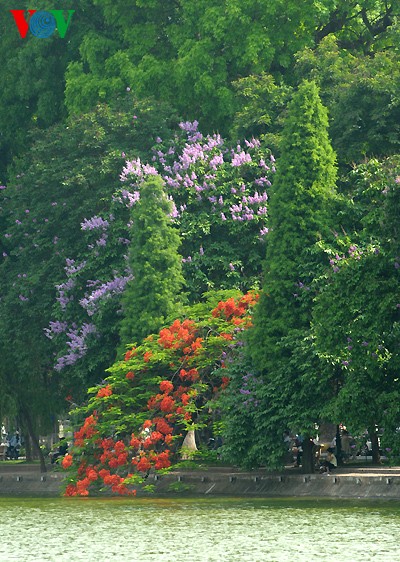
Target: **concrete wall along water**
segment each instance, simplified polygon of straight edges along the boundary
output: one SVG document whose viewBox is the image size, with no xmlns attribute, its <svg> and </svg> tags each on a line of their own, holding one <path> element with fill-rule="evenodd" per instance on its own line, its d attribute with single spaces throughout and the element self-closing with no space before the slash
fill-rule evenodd
<svg viewBox="0 0 400 562">
<path fill-rule="evenodd" d="M 307 475 L 289 473 L 280 475 L 265 473 L 217 471 L 187 471 L 175 472 L 164 475 L 150 475 L 145 482 L 154 486 L 154 495 L 181 495 L 259 497 L 316 497 L 339 498 L 383 498 L 400 500 L 400 469 L 376 469 L 372 471 L 359 470 L 335 473 L 329 476 L 317 474 Z M 21 467 L 12 471 L 2 472 L 0 476 L 0 496 L 41 496 L 58 497 L 61 492 L 64 473 L 52 471 L 42 475 L 37 469 L 25 470 Z M 138 490 L 139 496 L 143 494 Z"/>
</svg>

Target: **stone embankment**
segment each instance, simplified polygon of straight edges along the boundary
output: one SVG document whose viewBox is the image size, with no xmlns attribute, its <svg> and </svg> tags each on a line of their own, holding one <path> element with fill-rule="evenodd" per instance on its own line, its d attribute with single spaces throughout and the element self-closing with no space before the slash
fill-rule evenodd
<svg viewBox="0 0 400 562">
<path fill-rule="evenodd" d="M 385 467 L 368 467 L 362 468 L 342 467 L 329 476 L 317 474 L 303 475 L 295 469 L 287 469 L 279 474 L 272 474 L 266 471 L 246 472 L 228 468 L 210 468 L 206 470 L 192 471 L 188 470 L 176 471 L 162 476 L 150 474 L 145 484 L 153 484 L 155 496 L 170 494 L 201 496 L 274 497 L 352 498 L 400 500 L 400 467 L 393 468 Z M 64 473 L 50 469 L 46 474 L 41 474 L 37 465 L 10 465 L 0 463 L 0 496 L 39 496 L 58 497 L 61 492 Z"/>
<path fill-rule="evenodd" d="M 3 461 L 0 465 L 0 496 L 6 496 L 10 497 L 17 496 L 27 496 L 56 497 L 60 496 L 62 484 L 65 474 L 61 472 L 57 472 L 50 466 L 47 473 L 41 474 L 39 465 L 35 464 L 14 464 Z"/>
</svg>

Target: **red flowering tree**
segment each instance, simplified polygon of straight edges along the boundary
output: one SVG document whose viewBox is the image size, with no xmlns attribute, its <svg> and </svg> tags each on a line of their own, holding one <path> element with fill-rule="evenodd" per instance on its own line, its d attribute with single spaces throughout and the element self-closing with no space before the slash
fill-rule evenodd
<svg viewBox="0 0 400 562">
<path fill-rule="evenodd" d="M 147 337 L 140 346 L 128 350 L 123 361 L 118 362 L 109 369 L 110 374 L 102 386 L 89 389 L 90 398 L 87 405 L 75 411 L 74 415 L 84 420 L 75 431 L 73 446 L 69 454 L 63 459 L 62 466 L 71 472 L 65 494 L 85 496 L 91 491 L 103 491 L 111 488 L 112 492 L 127 495 L 136 494 L 135 485 L 142 483 L 149 471 L 169 468 L 180 456 L 185 433 L 201 429 L 211 424 L 209 417 L 210 405 L 230 383 L 223 370 L 231 350 L 240 343 L 240 333 L 251 324 L 250 311 L 257 297 L 252 293 L 243 295 L 236 290 L 208 294 L 208 302 L 187 308 L 185 319 L 177 319 L 158 333 Z"/>
</svg>

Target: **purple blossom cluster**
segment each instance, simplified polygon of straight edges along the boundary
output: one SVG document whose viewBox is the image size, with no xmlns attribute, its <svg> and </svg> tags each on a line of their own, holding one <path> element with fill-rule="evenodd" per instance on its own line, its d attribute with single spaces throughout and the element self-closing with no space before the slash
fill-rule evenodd
<svg viewBox="0 0 400 562">
<path fill-rule="evenodd" d="M 83 222 L 81 224 L 81 229 L 85 231 L 89 230 L 89 231 L 97 229 L 107 230 L 109 226 L 109 222 L 101 217 L 97 216 L 93 216 L 92 218 L 88 219 L 85 218 Z"/>
<path fill-rule="evenodd" d="M 169 198 L 172 204 L 172 209 L 169 215 L 171 219 L 176 219 L 180 217 L 180 214 L 177 208 L 175 203 L 172 198 L 171 196 L 170 198 Z"/>
<path fill-rule="evenodd" d="M 120 176 L 120 181 L 123 182 L 127 181 L 130 176 L 137 176 L 139 179 L 143 175 L 141 162 L 140 158 L 131 160 L 127 160 L 123 169 Z"/>
<path fill-rule="evenodd" d="M 239 167 L 247 163 L 253 162 L 250 154 L 245 152 L 246 151 L 242 151 L 239 153 L 233 153 L 233 155 L 231 165 L 234 167 Z"/>
<path fill-rule="evenodd" d="M 112 280 L 102 284 L 99 287 L 89 294 L 85 294 L 85 297 L 79 301 L 80 305 L 86 310 L 89 316 L 93 316 L 98 309 L 99 303 L 106 298 L 108 298 L 116 294 L 121 294 L 124 290 L 128 282 L 134 278 L 131 274 L 124 277 L 116 277 Z"/>
<path fill-rule="evenodd" d="M 75 274 L 82 270 L 86 265 L 87 261 L 82 261 L 81 263 L 77 264 L 76 264 L 75 260 L 66 258 L 66 265 L 64 268 L 68 277 Z"/>
<path fill-rule="evenodd" d="M 97 240 L 96 241 L 96 245 L 102 247 L 106 246 L 108 237 L 107 233 L 103 233 L 99 239 Z"/>
<path fill-rule="evenodd" d="M 245 399 L 242 404 L 246 407 L 252 406 L 253 407 L 257 407 L 259 403 L 254 396 L 256 388 L 262 382 L 258 379 L 251 373 L 247 373 L 242 376 L 242 385 L 238 392 L 242 395 Z"/>
<path fill-rule="evenodd" d="M 249 148 L 256 148 L 260 147 L 260 143 L 261 144 L 259 140 L 253 137 L 250 141 L 246 140 L 245 141 L 246 147 Z"/>
<path fill-rule="evenodd" d="M 349 247 L 348 252 L 350 258 L 360 259 L 363 252 L 360 250 L 359 250 L 357 246 L 353 244 Z"/>
<path fill-rule="evenodd" d="M 261 195 L 256 191 L 253 196 L 247 196 L 243 195 L 241 200 L 239 204 L 232 205 L 229 209 L 233 220 L 241 221 L 248 220 L 253 220 L 255 215 L 261 216 L 267 214 L 267 210 L 266 206 L 260 206 L 256 209 L 251 208 L 247 205 L 259 205 L 266 202 L 268 198 L 266 191 Z"/>
<path fill-rule="evenodd" d="M 56 335 L 58 335 L 62 333 L 65 333 L 68 328 L 68 323 L 66 322 L 56 321 L 52 321 L 49 323 L 49 327 L 44 329 L 45 335 L 51 340 Z"/>
<path fill-rule="evenodd" d="M 67 292 L 73 290 L 76 284 L 75 279 L 69 278 L 66 282 L 55 286 L 58 292 L 56 299 L 59 303 L 63 311 L 65 310 L 69 302 L 73 301 L 73 296 L 68 296 Z"/>
<path fill-rule="evenodd" d="M 198 122 L 196 119 L 195 121 L 191 122 L 188 121 L 179 123 L 179 127 L 184 131 L 188 132 L 189 133 L 193 133 L 197 132 L 199 123 Z"/>
<path fill-rule="evenodd" d="M 338 273 L 340 270 L 339 266 L 338 265 L 339 262 L 345 259 L 345 256 L 343 255 L 341 256 L 337 253 L 336 253 L 334 258 L 332 258 L 329 260 L 330 266 L 331 264 L 334 273 Z"/>
<path fill-rule="evenodd" d="M 95 334 L 97 330 L 94 324 L 89 324 L 85 323 L 80 330 L 73 328 L 67 333 L 68 340 L 67 345 L 69 349 L 68 353 L 58 358 L 55 366 L 55 370 L 60 371 L 67 366 L 75 364 L 77 360 L 84 356 L 87 350 L 87 338 L 89 334 Z"/>
<path fill-rule="evenodd" d="M 275 170 L 266 163 L 267 157 L 258 140 L 252 139 L 230 151 L 224 144 L 224 140 L 217 134 L 204 137 L 198 130 L 198 122 L 180 123 L 181 130 L 186 134 L 186 138 L 177 138 L 170 147 L 164 146 L 161 138 L 156 139 L 152 164 L 144 163 L 138 158 L 130 160 L 123 154 L 125 161 L 120 175 L 121 189 L 111 197 L 118 214 L 122 206 L 126 209 L 133 207 L 140 198 L 141 184 L 150 176 L 159 174 L 165 182 L 172 207 L 171 218 L 184 226 L 187 219 L 200 208 L 221 225 L 228 220 L 255 222 L 254 236 L 263 236 L 269 231 L 266 226 L 267 212 L 267 189 L 270 185 L 269 174 Z M 127 283 L 134 278 L 128 270 L 124 274 L 114 271 L 112 280 L 92 280 L 86 282 L 86 289 L 78 293 L 77 274 L 84 268 L 89 269 L 91 263 L 67 260 L 65 269 L 68 277 L 66 282 L 57 286 L 58 292 L 57 299 L 63 311 L 74 296 L 91 320 L 90 328 L 83 327 L 80 332 L 75 324 L 67 329 L 66 322 L 52 323 L 46 329 L 47 337 L 54 337 L 59 333 L 65 333 L 68 339 L 68 352 L 57 360 L 57 370 L 74 363 L 86 353 L 86 330 L 94 330 L 95 316 L 104 300 L 123 293 Z M 115 217 L 96 215 L 81 222 L 81 231 L 96 232 L 98 240 L 91 240 L 92 257 L 99 255 L 100 248 L 106 246 L 111 237 L 110 223 Z M 182 261 L 188 265 L 204 256 L 204 246 L 199 243 L 197 252 L 194 248 Z M 240 271 L 241 262 L 232 258 L 229 267 L 230 272 Z M 130 244 L 129 239 L 119 230 L 117 242 L 123 246 Z M 124 218 L 127 211 L 121 211 Z M 131 227 L 131 220 L 126 226 Z"/>
<path fill-rule="evenodd" d="M 217 134 L 204 137 L 198 132 L 198 122 L 180 122 L 180 128 L 187 133 L 187 141 L 180 149 L 175 145 L 161 151 L 162 138 L 158 140 L 158 145 L 154 150 L 153 160 L 172 195 L 173 205 L 171 217 L 176 220 L 181 219 L 186 206 L 176 202 L 184 195 L 190 201 L 192 192 L 195 196 L 192 201 L 210 205 L 209 209 L 220 218 L 221 222 L 226 222 L 228 211 L 233 221 L 261 221 L 260 235 L 261 239 L 268 232 L 265 223 L 267 216 L 266 202 L 268 198 L 266 191 L 261 194 L 257 191 L 250 193 L 254 186 L 265 188 L 272 184 L 266 174 L 271 171 L 264 158 L 259 153 L 261 143 L 257 139 L 245 140 L 245 149 L 239 144 L 230 153 L 224 146 L 224 140 Z M 120 196 L 113 197 L 115 201 L 127 200 L 127 207 L 133 206 L 140 197 L 140 185 L 146 176 L 157 173 L 156 168 L 142 163 L 139 158 L 126 161 L 120 177 L 122 182 L 129 182 L 133 190 L 123 190 Z M 231 195 L 227 196 L 225 182 L 232 182 L 229 178 L 229 168 L 238 168 L 252 164 L 254 179 L 237 187 L 231 184 L 229 190 Z M 220 176 L 219 171 L 220 167 L 226 171 Z M 271 162 L 276 161 L 271 154 Z"/>
<path fill-rule="evenodd" d="M 263 176 L 262 177 L 255 179 L 255 184 L 260 187 L 266 186 L 270 187 L 271 185 L 271 183 L 268 178 L 267 178 Z"/>
<path fill-rule="evenodd" d="M 140 192 L 135 190 L 132 194 L 130 191 L 126 190 L 122 190 L 121 194 L 121 198 L 117 198 L 115 199 L 121 201 L 123 200 L 128 208 L 132 207 L 139 199 L 140 197 Z"/>
</svg>

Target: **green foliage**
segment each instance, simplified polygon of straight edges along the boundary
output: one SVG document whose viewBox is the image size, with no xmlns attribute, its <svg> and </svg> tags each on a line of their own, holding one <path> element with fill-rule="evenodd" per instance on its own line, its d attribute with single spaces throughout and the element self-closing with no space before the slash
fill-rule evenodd
<svg viewBox="0 0 400 562">
<path fill-rule="evenodd" d="M 275 155 L 279 154 L 280 136 L 284 119 L 283 117 L 292 91 L 291 87 L 284 84 L 277 84 L 272 76 L 263 72 L 258 75 L 253 75 L 238 79 L 234 84 L 239 108 L 236 112 L 231 131 L 232 138 L 238 138 L 254 136 L 260 137 L 272 151 Z"/>
<path fill-rule="evenodd" d="M 128 144 L 136 154 L 145 155 L 152 143 L 150 130 L 167 135 L 169 110 L 159 127 L 154 122 L 154 106 L 150 103 L 135 103 L 127 96 L 118 111 L 107 106 L 99 106 L 96 111 L 66 125 L 57 125 L 37 138 L 28 155 L 15 162 L 12 177 L 7 188 L 0 191 L 3 234 L 1 241 L 2 256 L 0 265 L 1 279 L 0 323 L 2 364 L 0 368 L 4 396 L 10 397 L 6 403 L 10 414 L 22 406 L 35 413 L 33 417 L 51 423 L 52 415 L 66 408 L 65 396 L 72 395 L 75 399 L 81 394 L 87 381 L 98 380 L 99 371 L 94 376 L 90 361 L 82 369 L 64 377 L 54 371 L 53 342 L 46 338 L 44 331 L 53 319 L 55 298 L 60 297 L 55 286 L 65 279 L 66 272 L 80 267 L 88 255 L 87 240 L 77 235 L 85 218 L 104 210 L 104 197 L 108 202 L 123 161 L 122 152 Z M 118 335 L 114 327 L 106 334 L 107 344 L 100 340 L 96 352 L 96 368 L 100 363 L 100 373 L 113 359 Z M 80 282 L 80 277 L 75 273 L 71 273 L 70 283 Z M 72 265 L 68 260 L 79 254 L 81 261 Z M 100 259 L 99 267 L 109 270 L 110 266 Z M 157 120 L 160 115 L 161 106 L 157 103 Z M 74 322 L 82 317 L 82 311 L 80 316 L 75 315 Z M 61 320 L 70 321 L 69 315 Z M 104 319 L 109 325 L 110 317 Z"/>
<path fill-rule="evenodd" d="M 281 104 L 273 88 L 266 85 L 258 100 L 260 82 L 264 83 L 265 74 L 273 76 L 285 98 L 287 85 L 293 86 L 301 80 L 293 71 L 297 57 L 307 49 L 309 59 L 324 40 L 336 35 L 342 53 L 345 49 L 355 60 L 344 74 L 335 75 L 335 92 L 326 95 L 337 101 L 332 108 L 335 148 L 349 159 L 364 152 L 382 154 L 382 144 L 396 145 L 398 70 L 397 58 L 399 5 L 397 1 L 369 0 L 363 3 L 331 0 L 298 2 L 278 0 L 262 3 L 257 0 L 202 0 L 194 4 L 192 0 L 174 2 L 134 0 L 127 9 L 123 0 L 81 0 L 78 9 L 72 0 L 64 1 L 62 9 L 76 9 L 66 39 L 60 39 L 56 34 L 42 42 L 30 34 L 21 41 L 8 9 L 15 9 L 14 3 L 8 0 L 4 4 L 0 42 L 3 64 L 3 80 L 0 98 L 1 155 L 0 178 L 6 179 L 6 169 L 12 158 L 23 153 L 31 143 L 26 142 L 28 132 L 37 128 L 41 130 L 65 119 L 65 106 L 71 116 L 90 111 L 99 103 L 108 103 L 130 88 L 142 99 L 152 96 L 171 103 L 186 118 L 200 118 L 203 130 L 227 133 L 231 128 L 232 119 L 236 114 L 235 127 L 247 128 L 254 122 L 253 135 L 271 119 L 273 128 L 276 111 L 280 112 Z M 255 81 L 253 101 L 236 94 L 236 83 L 248 80 Z M 41 0 L 35 8 L 49 9 L 48 1 Z M 370 142 L 363 139 L 366 129 L 372 134 Z M 28 9 L 31 5 L 25 0 L 18 7 Z M 340 115 L 351 116 L 348 124 Z M 270 137 L 267 142 L 275 149 L 275 144 Z M 357 77 L 353 86 L 351 81 L 352 73 Z"/>
<path fill-rule="evenodd" d="M 286 336 L 290 329 L 308 329 L 310 317 L 310 300 L 307 295 L 311 290 L 311 285 L 322 258 L 315 249 L 316 242 L 329 233 L 329 213 L 332 200 L 335 196 L 335 157 L 329 142 L 327 131 L 327 114 L 320 101 L 315 83 L 305 82 L 295 95 L 289 107 L 281 144 L 281 156 L 270 199 L 269 212 L 271 232 L 268 236 L 265 269 L 264 289 L 255 316 L 255 328 L 252 337 L 252 351 L 260 370 L 276 368 L 277 359 L 280 355 L 276 345 L 280 338 Z"/>
<path fill-rule="evenodd" d="M 332 389 L 329 372 L 324 372 L 315 350 L 310 331 L 312 300 L 315 289 L 314 280 L 323 263 L 323 252 L 317 248 L 317 241 L 329 232 L 329 211 L 335 195 L 335 157 L 329 142 L 327 131 L 328 123 L 326 110 L 321 103 L 315 83 L 304 81 L 290 103 L 281 141 L 281 155 L 270 199 L 269 214 L 271 229 L 267 239 L 264 287 L 254 315 L 254 327 L 248 333 L 248 350 L 236 373 L 234 365 L 232 401 L 243 405 L 233 411 L 230 403 L 224 407 L 226 450 L 227 457 L 250 467 L 265 463 L 269 467 L 276 467 L 283 461 L 283 430 L 290 428 L 304 431 L 305 436 L 315 433 L 315 425 L 321 418 L 324 402 Z"/>
<path fill-rule="evenodd" d="M 182 272 L 182 259 L 178 251 L 180 244 L 179 235 L 171 224 L 172 203 L 167 199 L 161 178 L 153 177 L 141 185 L 140 198 L 133 208 L 132 215 L 131 240 L 129 254 L 129 265 L 134 277 L 125 290 L 122 302 L 124 318 L 121 323 L 120 333 L 122 345 L 139 343 L 147 336 L 161 327 L 167 319 L 179 313 L 179 306 L 183 299 L 181 294 L 184 284 Z"/>
<path fill-rule="evenodd" d="M 330 120 L 330 133 L 333 145 L 338 154 L 339 162 L 347 164 L 359 161 L 366 156 L 382 157 L 398 152 L 399 146 L 399 119 L 400 105 L 398 95 L 400 79 L 398 51 L 391 49 L 373 54 L 355 53 L 339 47 L 338 40 L 333 36 L 327 36 L 315 50 L 307 49 L 297 55 L 298 60 L 296 74 L 299 79 L 306 76 L 317 81 L 321 89 L 321 97 L 329 110 Z"/>
<path fill-rule="evenodd" d="M 220 405 L 223 424 L 222 435 L 223 439 L 222 458 L 226 462 L 247 468 L 263 466 L 269 469 L 281 469 L 284 461 L 284 451 L 283 432 L 288 429 L 302 434 L 316 436 L 316 423 L 322 419 L 328 419 L 325 407 L 333 391 L 332 375 L 329 369 L 324 367 L 316 352 L 314 341 L 308 332 L 293 329 L 291 334 L 277 344 L 283 358 L 280 363 L 276 362 L 274 371 L 260 372 L 254 365 L 246 348 L 234 356 L 226 371 L 230 379 L 228 391 L 222 395 Z"/>
<path fill-rule="evenodd" d="M 170 101 L 187 119 L 199 118 L 204 131 L 217 130 L 225 134 L 236 111 L 242 112 L 240 102 L 235 95 L 234 82 L 242 78 L 270 73 L 289 84 L 293 82 L 292 72 L 296 54 L 307 47 L 313 49 L 329 34 L 336 34 L 341 43 L 353 51 L 368 53 L 393 44 L 396 36 L 389 38 L 398 13 L 397 1 L 389 3 L 378 0 L 371 0 L 360 5 L 357 1 L 350 4 L 345 0 L 315 2 L 308 0 L 302 2 L 278 0 L 261 3 L 257 0 L 200 0 L 194 4 L 192 0 L 184 0 L 174 3 L 157 0 L 146 4 L 139 0 L 132 2 L 128 11 L 123 1 L 96 0 L 96 5 L 104 18 L 105 30 L 90 32 L 85 36 L 80 50 L 81 60 L 70 63 L 66 76 L 66 104 L 70 113 L 79 113 L 130 86 L 138 96 L 157 95 L 161 99 Z"/>
<path fill-rule="evenodd" d="M 7 0 L 2 3 L 0 43 L 0 55 L 2 62 L 2 85 L 0 95 L 0 181 L 7 181 L 7 167 L 13 159 L 25 153 L 37 135 L 42 135 L 42 131 L 54 124 L 63 121 L 66 116 L 64 101 L 65 73 L 69 62 L 79 59 L 79 48 L 83 37 L 93 29 L 104 27 L 100 12 L 94 8 L 92 0 L 81 0 L 78 10 L 75 1 L 63 0 L 62 9 L 76 9 L 66 36 L 63 40 L 56 33 L 45 40 L 38 39 L 29 32 L 25 38 L 21 39 L 9 9 L 32 9 L 31 1 L 23 0 L 17 3 Z M 35 3 L 34 9 L 53 9 L 57 7 L 45 0 L 40 0 Z"/>
<path fill-rule="evenodd" d="M 356 168 L 350 175 L 354 225 L 351 235 L 337 237 L 335 246 L 324 248 L 330 259 L 331 269 L 321 281 L 321 292 L 316 296 L 313 312 L 313 331 L 318 352 L 326 363 L 331 364 L 337 373 L 335 396 L 331 400 L 328 409 L 337 420 L 344 420 L 354 433 L 377 426 L 384 427 L 383 442 L 395 455 L 399 454 L 397 431 L 400 419 L 398 406 L 393 397 L 399 392 L 399 300 L 398 296 L 399 276 L 399 238 L 398 233 L 399 193 L 399 161 L 397 156 L 380 163 L 374 160 Z"/>
</svg>

